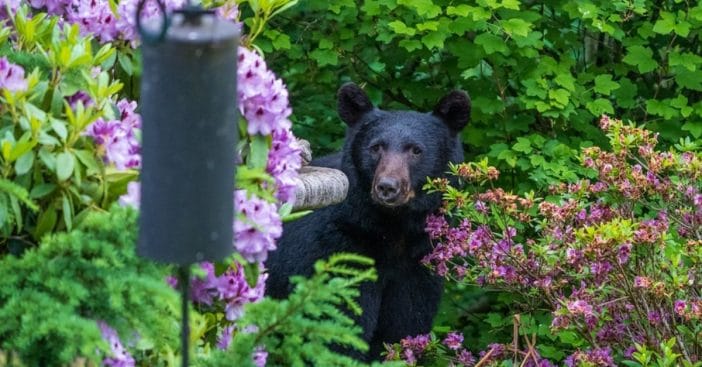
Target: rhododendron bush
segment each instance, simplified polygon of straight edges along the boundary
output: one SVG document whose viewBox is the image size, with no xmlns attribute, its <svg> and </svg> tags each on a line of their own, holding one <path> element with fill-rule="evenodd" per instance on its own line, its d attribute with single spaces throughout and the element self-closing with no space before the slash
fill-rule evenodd
<svg viewBox="0 0 702 367">
<path fill-rule="evenodd" d="M 445 201 L 441 214 L 429 217 L 427 229 L 435 249 L 422 260 L 439 274 L 454 281 L 507 290 L 518 294 L 525 304 L 525 311 L 546 307 L 552 313 L 551 334 L 574 333 L 580 340 L 563 362 L 569 366 L 613 366 L 625 362 L 629 365 L 650 365 L 656 357 L 674 364 L 685 365 L 697 362 L 702 355 L 702 293 L 702 157 L 688 140 L 668 150 L 659 149 L 656 133 L 604 116 L 599 124 L 609 138 L 610 148 L 591 147 L 582 149 L 582 164 L 591 170 L 591 177 L 550 187 L 545 197 L 534 194 L 516 195 L 492 185 L 501 173 L 485 161 L 455 165 L 450 169 L 458 184 L 443 180 L 431 180 L 426 189 L 442 193 Z M 460 353 L 443 357 L 464 365 L 499 363 L 501 359 L 523 361 L 525 365 L 551 365 L 540 354 L 539 341 L 516 336 L 516 343 L 492 346 L 468 363 Z M 418 346 L 415 339 L 409 338 L 389 350 L 388 357 L 413 363 L 423 353 L 438 349 L 463 350 L 456 335 L 440 342 Z"/>
</svg>

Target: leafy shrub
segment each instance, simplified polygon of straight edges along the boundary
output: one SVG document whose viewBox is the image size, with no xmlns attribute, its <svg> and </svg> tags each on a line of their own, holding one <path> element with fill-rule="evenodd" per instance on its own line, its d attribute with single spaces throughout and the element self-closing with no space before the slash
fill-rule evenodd
<svg viewBox="0 0 702 367">
<path fill-rule="evenodd" d="M 7 253 L 9 243 L 21 248 L 36 243 L 45 234 L 57 230 L 69 230 L 90 212 L 106 208 L 125 191 L 126 182 L 135 176 L 130 171 L 118 172 L 103 163 L 102 155 L 95 146 L 92 139 L 84 134 L 89 125 L 97 121 L 120 119 L 125 107 L 119 106 L 115 95 L 123 85 L 98 68 L 115 55 L 115 50 L 109 44 L 95 50 L 90 39 L 79 35 L 78 27 L 65 24 L 59 26 L 56 18 L 48 18 L 43 14 L 29 16 L 24 8 L 12 16 L 13 28 L 2 26 L 0 49 L 0 66 L 3 76 L 0 82 L 0 163 L 2 170 L 0 187 L 0 253 Z"/>
<path fill-rule="evenodd" d="M 702 59 L 699 55 L 697 38 L 702 27 L 702 5 L 695 2 L 638 0 L 634 1 L 534 2 L 515 0 L 484 0 L 457 2 L 446 0 L 405 0 L 333 1 L 312 0 L 273 21 L 275 28 L 265 31 L 258 43 L 269 55 L 270 63 L 283 74 L 291 88 L 297 133 L 311 140 L 319 153 L 338 148 L 344 131 L 334 112 L 335 91 L 342 82 L 350 79 L 365 85 L 375 103 L 390 107 L 428 110 L 448 88 L 467 89 L 473 98 L 473 121 L 463 135 L 471 159 L 484 156 L 491 158 L 503 174 L 501 184 L 525 191 L 582 173 L 576 166 L 577 149 L 585 145 L 607 143 L 593 122 L 604 112 L 642 123 L 660 133 L 664 141 L 670 144 L 689 133 L 696 137 L 702 136 Z"/>
<path fill-rule="evenodd" d="M 647 130 L 603 117 L 600 124 L 610 140 L 611 152 L 595 147 L 582 149 L 583 166 L 594 171 L 595 181 L 585 180 L 553 186 L 549 196 L 539 197 L 532 193 L 518 196 L 492 186 L 500 172 L 485 161 L 452 166 L 452 172 L 464 185 L 455 188 L 445 180 L 433 180 L 426 187 L 444 193 L 446 221 L 443 215 L 429 218 L 427 228 L 437 247 L 423 261 L 441 274 L 457 281 L 504 289 L 519 294 L 524 301 L 523 311 L 528 312 L 543 307 L 551 308 L 553 317 L 550 327 L 562 341 L 568 340 L 576 351 L 565 360 L 570 365 L 614 365 L 615 360 L 631 359 L 635 352 L 648 350 L 670 357 L 664 346 L 677 354 L 678 363 L 694 364 L 702 348 L 698 339 L 702 306 L 699 290 L 702 233 L 702 158 L 689 144 L 666 151 L 657 151 L 658 136 Z M 539 355 L 551 354 L 537 345 Z M 511 352 L 518 356 L 518 350 L 512 347 Z"/>
<path fill-rule="evenodd" d="M 95 362 L 99 361 L 98 350 L 106 354 L 111 349 L 102 339 L 96 320 L 100 320 L 114 327 L 142 353 L 176 351 L 178 343 L 179 297 L 165 282 L 167 269 L 144 260 L 135 254 L 136 228 L 136 214 L 133 210 L 115 207 L 110 213 L 96 213 L 87 216 L 81 225 L 70 232 L 48 236 L 40 246 L 27 250 L 23 257 L 7 256 L 0 259 L 0 268 L 4 270 L 0 285 L 0 349 L 13 352 L 29 365 L 55 366 L 71 363 L 78 357 L 85 357 Z"/>
</svg>

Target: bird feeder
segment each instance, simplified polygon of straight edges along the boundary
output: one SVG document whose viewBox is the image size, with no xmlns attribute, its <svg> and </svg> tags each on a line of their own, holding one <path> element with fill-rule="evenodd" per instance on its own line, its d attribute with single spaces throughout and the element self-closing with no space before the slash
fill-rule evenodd
<svg viewBox="0 0 702 367">
<path fill-rule="evenodd" d="M 143 68 L 141 83 L 142 149 L 141 192 L 138 250 L 140 255 L 158 262 L 180 265 L 180 283 L 183 299 L 183 366 L 187 365 L 187 323 L 189 268 L 195 262 L 221 260 L 232 253 L 234 202 L 233 198 L 236 157 L 237 127 L 236 79 L 238 31 L 234 24 L 217 18 L 213 12 L 189 5 L 168 15 L 162 0 L 156 1 L 161 13 L 160 21 L 149 25 L 140 21 L 146 0 L 140 0 L 137 9 L 137 27 L 142 39 L 141 51 Z"/>
</svg>

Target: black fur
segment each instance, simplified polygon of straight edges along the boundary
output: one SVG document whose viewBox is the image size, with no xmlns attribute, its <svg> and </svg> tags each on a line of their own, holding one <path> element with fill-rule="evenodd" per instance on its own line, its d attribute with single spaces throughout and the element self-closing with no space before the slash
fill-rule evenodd
<svg viewBox="0 0 702 367">
<path fill-rule="evenodd" d="M 350 129 L 341 155 L 330 156 L 321 162 L 343 170 L 350 182 L 349 192 L 345 202 L 321 209 L 299 220 L 285 224 L 283 238 L 279 241 L 277 250 L 271 253 L 266 264 L 269 270 L 267 294 L 280 298 L 285 297 L 291 290 L 288 277 L 296 274 L 311 275 L 313 262 L 337 252 L 353 252 L 375 258 L 379 279 L 375 282 L 362 285 L 359 301 L 364 311 L 358 320 L 371 347 L 369 355 L 357 357 L 377 359 L 383 350 L 383 342 L 394 343 L 407 336 L 429 332 L 443 289 L 442 280 L 420 264 L 420 260 L 432 249 L 424 229 L 426 216 L 440 207 L 440 196 L 425 194 L 421 188 L 428 177 L 446 176 L 448 161 L 459 162 L 463 159 L 462 147 L 456 133 L 467 124 L 471 101 L 464 92 L 454 92 L 443 98 L 432 113 L 422 113 L 411 111 L 385 111 L 373 108 L 367 96 L 356 85 L 344 85 L 339 92 L 339 113 Z M 389 208 L 374 202 L 370 195 L 373 178 L 377 163 L 369 153 L 371 145 L 383 142 L 389 151 L 400 151 L 409 144 L 421 147 L 421 158 L 410 163 L 410 182 L 416 196 L 404 206 Z"/>
</svg>

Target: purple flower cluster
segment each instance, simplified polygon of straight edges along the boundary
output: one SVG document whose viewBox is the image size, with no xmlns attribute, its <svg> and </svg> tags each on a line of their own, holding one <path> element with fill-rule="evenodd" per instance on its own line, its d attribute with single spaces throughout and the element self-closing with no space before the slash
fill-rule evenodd
<svg viewBox="0 0 702 367">
<path fill-rule="evenodd" d="M 578 351 L 567 357 L 563 364 L 568 367 L 577 367 L 583 365 L 598 367 L 612 367 L 616 366 L 613 358 L 611 354 L 612 353 L 610 348 L 597 348 L 586 351 Z"/>
<path fill-rule="evenodd" d="M 254 351 L 252 355 L 253 362 L 256 367 L 265 367 L 267 362 L 268 354 L 268 352 L 262 347 L 257 347 Z"/>
<path fill-rule="evenodd" d="M 442 342 L 445 345 L 450 349 L 455 350 L 457 350 L 461 348 L 464 338 L 462 334 L 461 333 L 453 332 L 449 332 L 445 338 Z"/>
<path fill-rule="evenodd" d="M 241 47 L 238 53 L 239 60 L 238 73 L 238 105 L 241 113 L 248 123 L 247 130 L 250 135 L 272 135 L 272 145 L 270 150 L 266 169 L 276 180 L 276 197 L 283 202 L 289 202 L 294 201 L 294 180 L 301 165 L 300 147 L 291 132 L 291 123 L 288 118 L 291 113 L 288 98 L 288 92 L 281 79 L 276 78 L 275 74 L 267 68 L 266 63 L 258 53 Z"/>
<path fill-rule="evenodd" d="M 263 262 L 266 260 L 268 251 L 275 250 L 276 241 L 282 234 L 282 222 L 277 211 L 277 206 L 273 203 L 268 202 L 259 198 L 254 195 L 248 195 L 246 191 L 238 189 L 235 193 L 235 206 L 238 213 L 234 223 L 234 245 L 238 252 L 249 262 Z"/>
<path fill-rule="evenodd" d="M 273 131 L 272 138 L 272 145 L 268 157 L 266 171 L 276 179 L 276 198 L 282 202 L 295 202 L 295 183 L 302 161 L 300 153 L 301 149 L 290 129 L 281 128 Z"/>
<path fill-rule="evenodd" d="M 224 350 L 228 349 L 232 342 L 233 334 L 235 330 L 235 326 L 231 325 L 223 328 L 221 333 L 218 338 L 216 346 L 220 349 Z M 254 365 L 258 367 L 263 367 L 266 365 L 268 354 L 264 347 L 259 346 L 254 349 L 251 355 Z M 253 330 L 247 330 L 246 328 L 240 331 L 245 333 L 250 332 L 254 332 L 256 328 L 248 328 Z"/>
<path fill-rule="evenodd" d="M 191 299 L 202 308 L 218 307 L 223 304 L 226 319 L 230 321 L 236 320 L 242 315 L 244 305 L 250 303 L 260 300 L 263 296 L 265 288 L 265 281 L 267 277 L 265 274 L 260 276 L 255 287 L 250 287 L 246 280 L 243 267 L 236 263 L 219 276 L 215 274 L 214 265 L 208 262 L 204 262 L 199 265 L 205 273 L 204 277 L 194 277 L 191 283 Z M 224 329 L 221 344 L 225 346 L 229 344 L 226 341 L 231 335 L 232 330 Z"/>
<path fill-rule="evenodd" d="M 102 156 L 105 162 L 113 165 L 119 170 L 140 168 L 141 163 L 140 148 L 140 144 L 137 138 L 137 132 L 141 125 L 141 119 L 139 115 L 135 113 L 136 106 L 136 102 L 123 99 L 116 104 L 120 114 L 118 118 L 110 120 L 105 120 L 100 118 L 87 127 L 85 134 L 93 138 L 98 150 L 98 154 Z"/>
<path fill-rule="evenodd" d="M 429 345 L 430 341 L 430 338 L 428 334 L 413 336 L 408 336 L 400 341 L 400 345 L 402 349 L 400 358 L 409 365 L 414 365 L 417 363 L 417 359 L 420 358 Z M 397 355 L 389 353 L 386 358 L 388 360 L 393 359 Z"/>
<path fill-rule="evenodd" d="M 104 366 L 115 367 L 135 367 L 135 360 L 127 351 L 122 344 L 116 332 L 103 321 L 98 321 L 98 326 L 101 332 L 103 339 L 110 345 L 110 356 L 104 358 L 102 362 Z"/>
<path fill-rule="evenodd" d="M 593 360 L 595 365 L 609 365 L 609 348 L 624 350 L 638 343 L 657 350 L 661 342 L 677 334 L 675 327 L 684 324 L 690 328 L 702 315 L 702 301 L 695 298 L 701 277 L 697 268 L 702 258 L 699 251 L 702 244 L 702 157 L 699 153 L 656 150 L 657 136 L 649 131 L 624 124 L 617 120 L 603 119 L 602 123 L 610 138 L 611 152 L 596 147 L 583 149 L 583 164 L 597 172 L 596 182 L 585 180 L 551 186 L 548 197 L 518 196 L 499 189 L 483 187 L 491 180 L 488 168 L 476 163 L 457 165 L 452 172 L 468 183 L 458 196 L 446 181 L 433 180 L 430 185 L 437 191 L 450 192 L 440 214 L 427 217 L 426 230 L 435 248 L 422 261 L 439 275 L 516 292 L 548 302 L 553 310 L 552 330 L 573 330 L 600 348 L 574 355 L 573 360 Z M 697 342 L 680 335 L 678 346 Z"/>
<path fill-rule="evenodd" d="M 0 57 L 0 90 L 4 89 L 11 92 L 27 90 L 27 82 L 24 77 L 24 69 L 20 66 L 12 63 L 5 57 Z"/>
<path fill-rule="evenodd" d="M 104 43 L 121 40 L 130 42 L 132 46 L 136 45 L 138 37 L 136 30 L 136 21 L 135 17 L 138 0 L 121 0 L 118 5 L 115 14 L 108 0 L 30 0 L 29 4 L 35 9 L 46 12 L 51 15 L 60 16 L 62 20 L 71 24 L 78 24 L 82 35 L 93 35 L 99 42 Z M 156 1 L 147 1 L 142 12 L 142 22 L 148 22 L 161 17 Z M 168 11 L 180 8 L 184 5 L 185 0 L 165 0 L 164 2 Z"/>
<path fill-rule="evenodd" d="M 676 300 L 674 303 L 674 312 L 678 315 L 686 320 L 698 320 L 702 319 L 702 297 L 697 299 L 683 300 Z"/>
<path fill-rule="evenodd" d="M 476 364 L 476 357 L 462 345 L 464 338 L 461 332 L 449 332 L 440 343 L 432 339 L 429 334 L 422 334 L 415 336 L 409 336 L 402 339 L 399 343 L 392 345 L 385 345 L 386 352 L 385 361 L 402 361 L 408 365 L 413 366 L 419 363 L 423 356 L 428 355 L 435 355 L 437 349 L 441 349 L 446 352 L 439 355 L 445 355 L 449 366 L 462 366 L 471 367 Z M 496 353 L 493 352 L 486 358 L 499 357 L 502 352 Z M 503 346 L 495 344 L 489 347 L 503 348 L 499 350 L 504 350 Z M 484 352 L 480 356 L 486 356 Z"/>
<path fill-rule="evenodd" d="M 0 7 L 0 22 L 11 17 L 14 14 L 21 3 L 21 0 L 5 0 Z M 7 9 L 9 9 L 9 15 L 7 10 Z"/>
<path fill-rule="evenodd" d="M 238 68 L 237 72 L 238 86 L 238 104 L 241 113 L 248 123 L 247 131 L 251 135 L 259 134 L 264 135 L 270 135 L 275 129 L 288 129 L 292 126 L 288 118 L 292 111 L 288 102 L 288 92 L 281 79 L 276 78 L 275 74 L 269 70 L 263 58 L 255 51 L 240 46 L 238 53 Z"/>
<path fill-rule="evenodd" d="M 127 193 L 123 195 L 119 198 L 119 204 L 123 206 L 130 206 L 136 209 L 139 209 L 141 188 L 140 190 L 140 182 L 133 181 L 128 183 L 127 189 Z"/>
</svg>

